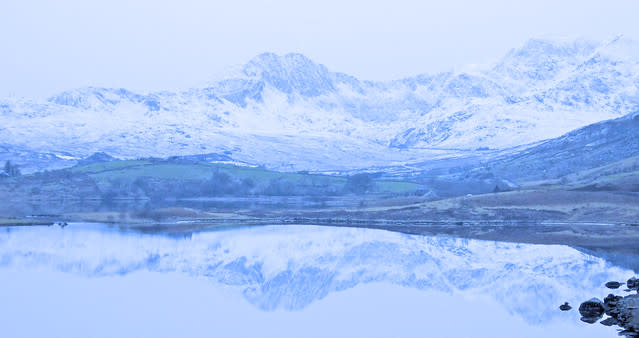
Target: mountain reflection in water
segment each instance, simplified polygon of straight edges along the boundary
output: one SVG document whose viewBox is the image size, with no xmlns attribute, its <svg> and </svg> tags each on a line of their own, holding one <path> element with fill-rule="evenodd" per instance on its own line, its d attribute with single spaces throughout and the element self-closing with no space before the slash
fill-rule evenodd
<svg viewBox="0 0 639 338">
<path fill-rule="evenodd" d="M 350 331 L 363 319 L 371 330 L 381 323 L 413 319 L 436 331 L 439 316 L 449 313 L 459 317 L 449 318 L 445 325 L 455 325 L 455 330 L 436 333 L 432 336 L 464 336 L 465 328 L 469 334 L 491 336 L 503 332 L 505 336 L 519 331 L 518 336 L 561 336 L 578 333 L 583 336 L 615 335 L 611 328 L 593 328 L 574 320 L 579 315 L 574 311 L 563 313 L 556 308 L 565 301 L 577 304 L 588 294 L 595 292 L 608 280 L 622 279 L 633 273 L 566 246 L 505 243 L 438 237 L 415 236 L 378 230 L 287 225 L 249 228 L 197 233 L 184 237 L 174 237 L 123 232 L 103 225 L 73 224 L 68 227 L 15 227 L 0 229 L 0 276 L 2 309 L 0 323 L 5 329 L 18 329 L 20 308 L 27 312 L 36 308 L 49 309 L 46 316 L 28 319 L 36 322 L 56 313 L 61 304 L 52 301 L 59 292 L 67 307 L 82 301 L 73 298 L 89 297 L 96 307 L 116 308 L 124 318 L 126 312 L 183 305 L 182 314 L 192 321 L 188 335 L 211 336 L 197 330 L 202 313 L 216 314 L 216 319 L 227 318 L 216 329 L 235 322 L 222 336 L 240 336 L 248 333 L 239 320 L 261 322 L 264 326 L 252 334 L 268 336 L 267 327 L 283 320 L 309 324 L 313 320 L 304 314 L 312 314 L 316 323 L 322 323 L 321 315 L 349 309 L 351 318 L 342 317 L 341 329 L 326 326 L 313 332 L 303 331 L 305 335 L 336 334 L 329 327 L 346 336 L 367 331 Z M 146 318 L 138 312 L 135 316 L 147 326 L 161 325 L 156 317 Z M 401 336 L 424 336 L 403 322 Z M 365 335 L 388 336 L 399 331 L 374 330 Z M 275 336 L 287 336 L 282 327 Z M 500 331 L 499 326 L 511 327 L 511 331 Z M 152 335 L 169 335 L 170 329 Z M 102 304 L 118 298 L 118 304 Z M 152 289 L 154 295 L 143 296 Z M 130 327 L 125 332 L 134 335 Z"/>
</svg>

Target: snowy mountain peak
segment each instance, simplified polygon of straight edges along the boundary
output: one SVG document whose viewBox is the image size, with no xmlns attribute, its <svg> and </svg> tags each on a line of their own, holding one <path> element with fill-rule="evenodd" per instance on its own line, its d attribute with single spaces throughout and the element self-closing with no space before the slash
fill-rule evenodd
<svg viewBox="0 0 639 338">
<path fill-rule="evenodd" d="M 511 50 L 495 67 L 494 71 L 503 75 L 513 80 L 525 81 L 526 83 L 551 80 L 555 78 L 559 73 L 577 65 L 590 55 L 596 49 L 598 44 L 584 40 L 575 40 L 571 41 L 561 40 L 537 39 L 530 39 L 519 48 Z"/>
<path fill-rule="evenodd" d="M 297 93 L 304 96 L 317 96 L 333 90 L 334 89 L 329 72 L 325 66 L 317 64 L 301 54 L 291 53 L 281 56 L 271 53 L 263 53 L 254 58 L 245 65 L 243 71 L 249 78 L 257 78 L 271 85 L 278 90 L 284 93 L 289 94 Z"/>
<path fill-rule="evenodd" d="M 231 151 L 234 159 L 282 170 L 338 170 L 419 162 L 439 156 L 451 156 L 477 149 L 505 149 L 563 135 L 567 132 L 602 120 L 619 117 L 639 110 L 639 49 L 637 43 L 623 36 L 601 43 L 579 40 L 558 40 L 532 39 L 507 54 L 493 68 L 473 73 L 446 73 L 423 75 L 385 82 L 363 81 L 346 74 L 336 73 L 300 54 L 259 54 L 231 75 L 211 83 L 207 86 L 174 93 L 165 92 L 138 94 L 127 90 L 90 87 L 63 92 L 42 103 L 25 100 L 5 100 L 0 102 L 0 143 L 40 152 L 73 154 L 77 157 L 85 157 L 95 152 L 106 151 L 118 157 L 167 156 Z"/>
</svg>

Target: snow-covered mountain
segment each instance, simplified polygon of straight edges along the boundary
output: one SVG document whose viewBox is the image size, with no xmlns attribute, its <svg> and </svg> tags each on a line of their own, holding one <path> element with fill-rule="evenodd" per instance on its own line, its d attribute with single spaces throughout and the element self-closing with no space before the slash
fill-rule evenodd
<svg viewBox="0 0 639 338">
<path fill-rule="evenodd" d="M 90 87 L 63 92 L 43 102 L 21 99 L 0 100 L 0 144 L 6 148 L 17 147 L 39 153 L 56 154 L 80 158 L 101 151 L 120 157 L 161 156 L 208 153 L 224 153 L 236 160 L 258 164 L 281 170 L 333 170 L 404 164 L 437 157 L 457 155 L 479 149 L 505 149 L 559 136 L 574 129 L 603 120 L 618 117 L 639 110 L 639 43 L 621 37 L 601 43 L 580 40 L 564 41 L 534 39 L 511 51 L 492 67 L 476 72 L 451 72 L 383 82 L 363 81 L 345 74 L 333 72 L 299 54 L 278 55 L 267 53 L 259 55 L 231 74 L 206 86 L 179 92 L 134 93 L 128 90 Z"/>
<path fill-rule="evenodd" d="M 45 268 L 97 278 L 106 276 L 125 275 L 141 271 L 176 272 L 196 277 L 209 279 L 242 296 L 250 303 L 262 310 L 300 310 L 332 294 L 372 282 L 384 282 L 421 290 L 430 290 L 459 295 L 485 295 L 502 304 L 504 308 L 531 323 L 544 323 L 561 314 L 556 307 L 565 301 L 577 304 L 587 294 L 599 294 L 604 283 L 610 280 L 625 280 L 633 272 L 612 266 L 602 259 L 588 255 L 566 246 L 504 243 L 452 238 L 415 236 L 370 229 L 300 226 L 272 226 L 197 233 L 185 238 L 144 235 L 123 232 L 97 225 L 73 224 L 67 228 L 23 227 L 0 233 L 0 268 L 18 267 L 22 269 Z"/>
</svg>

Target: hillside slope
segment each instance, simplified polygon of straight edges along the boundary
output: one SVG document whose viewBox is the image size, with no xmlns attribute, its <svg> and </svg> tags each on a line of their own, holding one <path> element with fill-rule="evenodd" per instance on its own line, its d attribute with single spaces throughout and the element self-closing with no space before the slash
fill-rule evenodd
<svg viewBox="0 0 639 338">
<path fill-rule="evenodd" d="M 588 174 L 582 172 L 601 167 L 608 167 L 604 172 L 611 173 L 627 172 L 635 170 L 626 160 L 639 156 L 639 113 L 633 113 L 623 117 L 590 125 L 576 130 L 558 138 L 552 139 L 517 154 L 508 156 L 495 160 L 488 164 L 489 170 L 496 176 L 519 181 L 555 179 L 570 175 L 575 180 L 580 176 L 582 181 L 589 175 L 594 175 L 594 171 Z"/>
</svg>

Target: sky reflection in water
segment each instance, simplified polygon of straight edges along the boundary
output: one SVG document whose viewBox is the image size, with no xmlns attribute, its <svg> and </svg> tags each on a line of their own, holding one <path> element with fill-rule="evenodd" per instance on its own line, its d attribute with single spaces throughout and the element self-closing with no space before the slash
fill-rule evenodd
<svg viewBox="0 0 639 338">
<path fill-rule="evenodd" d="M 0 228 L 0 330 L 12 337 L 64 335 L 68 337 L 105 336 L 199 336 L 203 337 L 264 336 L 284 337 L 331 336 L 422 337 L 426 334 L 435 337 L 556 337 L 579 336 L 586 337 L 615 336 L 615 329 L 579 323 L 577 311 L 561 312 L 556 308 L 566 300 L 577 307 L 580 302 L 593 295 L 605 296 L 602 286 L 607 280 L 625 280 L 634 273 L 568 247 L 501 243 L 460 239 L 414 236 L 377 230 L 302 226 L 273 226 L 198 233 L 182 238 L 121 232 L 102 226 L 74 224 L 64 229 L 53 227 Z"/>
</svg>

